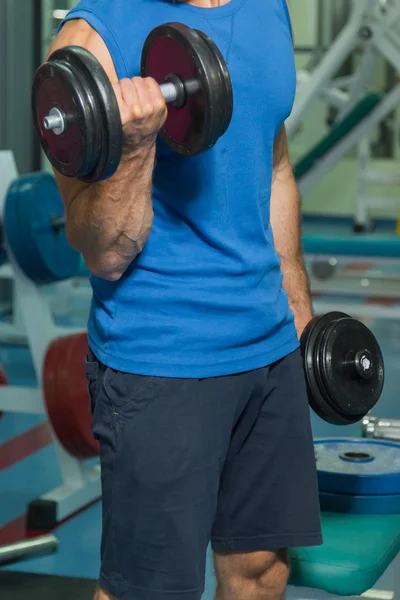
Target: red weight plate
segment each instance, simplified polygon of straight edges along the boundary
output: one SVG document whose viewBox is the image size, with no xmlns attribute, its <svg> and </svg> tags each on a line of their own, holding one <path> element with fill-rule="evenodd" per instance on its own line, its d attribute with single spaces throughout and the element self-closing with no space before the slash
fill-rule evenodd
<svg viewBox="0 0 400 600">
<path fill-rule="evenodd" d="M 0 386 L 7 385 L 8 385 L 8 381 L 5 373 L 2 367 L 0 365 Z M 0 412 L 0 418 L 2 417 L 4 413 L 2 412 Z"/>
<path fill-rule="evenodd" d="M 99 444 L 93 437 L 91 429 L 91 420 L 87 382 L 85 374 L 85 358 L 88 351 L 88 342 L 86 333 L 58 338 L 50 344 L 46 354 L 43 373 L 43 384 L 44 394 L 49 420 L 60 443 L 71 455 L 78 459 L 84 459 L 99 456 Z"/>
</svg>

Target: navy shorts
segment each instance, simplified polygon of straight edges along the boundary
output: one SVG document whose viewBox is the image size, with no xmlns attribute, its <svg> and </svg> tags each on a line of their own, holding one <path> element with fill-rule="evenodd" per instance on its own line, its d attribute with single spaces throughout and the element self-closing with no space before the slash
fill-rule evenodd
<svg viewBox="0 0 400 600">
<path fill-rule="evenodd" d="M 207 548 L 210 542 L 216 553 L 256 551 L 321 544 L 320 517 L 315 460 L 304 374 L 300 353 L 296 351 L 272 366 L 236 375 L 205 379 L 182 379 L 141 376 L 118 372 L 104 366 L 89 351 L 86 368 L 90 394 L 94 436 L 100 440 L 101 451 L 103 519 L 100 584 L 104 590 L 122 600 L 157 600 L 163 598 L 186 600 L 197 600 L 203 594 Z"/>
</svg>

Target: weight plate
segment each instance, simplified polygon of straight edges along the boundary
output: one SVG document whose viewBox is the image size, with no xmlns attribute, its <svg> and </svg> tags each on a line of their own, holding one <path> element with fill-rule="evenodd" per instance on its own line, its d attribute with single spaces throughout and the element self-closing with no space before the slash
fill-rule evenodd
<svg viewBox="0 0 400 600">
<path fill-rule="evenodd" d="M 218 138 L 222 136 L 227 130 L 231 122 L 233 111 L 233 92 L 231 79 L 227 65 L 217 45 L 202 31 L 196 30 L 196 31 L 207 44 L 214 58 L 214 66 L 213 73 L 219 76 L 220 82 L 220 99 L 216 106 L 216 110 L 220 111 L 220 116 L 219 121 L 220 131 Z"/>
<path fill-rule="evenodd" d="M 82 73 L 85 83 L 89 88 L 94 99 L 95 113 L 95 128 L 101 137 L 99 141 L 99 150 L 96 156 L 96 161 L 91 171 L 79 177 L 83 182 L 92 183 L 110 178 L 116 171 L 120 163 L 123 144 L 123 133 L 119 106 L 111 83 L 107 74 L 95 56 L 81 47 L 67 47 L 68 52 L 73 55 L 74 69 L 78 65 Z"/>
<path fill-rule="evenodd" d="M 3 368 L 3 367 L 0 366 L 0 386 L 7 386 L 8 384 L 8 382 L 7 377 Z M 4 414 L 4 413 L 0 411 L 0 419 Z"/>
<path fill-rule="evenodd" d="M 333 405 L 344 414 L 365 416 L 377 403 L 382 393 L 384 381 L 384 365 L 381 350 L 373 334 L 363 323 L 349 317 L 345 317 L 333 321 L 327 328 L 321 341 L 320 360 L 322 384 Z"/>
<path fill-rule="evenodd" d="M 315 440 L 314 445 L 320 491 L 340 494 L 361 495 L 377 495 L 400 494 L 400 444 L 388 441 L 345 438 L 337 439 L 325 439 Z"/>
<path fill-rule="evenodd" d="M 193 156 L 213 146 L 217 141 L 226 122 L 226 118 L 222 118 L 220 107 L 223 91 L 220 77 L 216 65 L 216 60 L 208 45 L 196 31 L 182 24 L 176 23 L 168 23 L 155 28 L 146 39 L 141 58 L 141 77 L 152 77 L 161 85 L 170 74 L 178 75 L 183 82 L 191 82 L 192 87 L 197 87 L 197 91 L 187 96 L 185 105 L 179 108 L 170 103 L 168 107 L 168 116 L 160 135 L 164 142 L 177 153 L 187 156 Z"/>
<path fill-rule="evenodd" d="M 340 318 L 347 317 L 344 313 L 338 312 L 332 312 L 320 317 L 314 318 L 306 327 L 301 337 L 300 343 L 304 366 L 310 406 L 318 416 L 327 422 L 336 425 L 347 425 L 355 423 L 360 420 L 360 416 L 345 415 L 341 413 L 333 407 L 330 399 L 326 394 L 320 376 L 320 361 L 319 346 L 321 334 L 330 323 Z"/>
<path fill-rule="evenodd" d="M 400 513 L 400 494 L 361 496 L 359 495 L 355 496 L 343 494 L 336 494 L 325 492 L 320 492 L 319 496 L 321 511 L 353 514 L 396 514 Z"/>
<path fill-rule="evenodd" d="M 53 53 L 48 60 L 36 71 L 33 82 L 31 100 L 33 120 L 42 148 L 50 162 L 57 171 L 67 177 L 79 177 L 92 171 L 97 162 L 101 146 L 101 140 L 95 125 L 96 106 L 89 86 L 86 86 L 80 70 L 79 61 L 74 65 L 74 53 L 63 48 Z M 44 120 L 55 107 L 66 117 L 67 127 L 62 135 L 57 135 L 51 130 L 46 130 L 44 126 Z"/>
<path fill-rule="evenodd" d="M 12 183 L 6 196 L 4 211 L 4 226 L 7 243 L 20 268 L 27 277 L 39 285 L 47 284 L 71 278 L 76 274 L 79 262 L 79 253 L 72 249 L 67 240 L 65 228 L 54 231 L 51 225 L 51 217 L 61 217 L 64 213 L 64 205 L 56 184 L 54 177 L 46 173 L 36 173 L 21 177 Z"/>
<path fill-rule="evenodd" d="M 7 257 L 6 240 L 5 235 L 4 228 L 2 224 L 0 224 L 0 266 L 1 266 L 7 262 Z M 3 213 L 4 211 L 4 205 L 3 207 Z"/>
<path fill-rule="evenodd" d="M 88 342 L 86 333 L 58 338 L 50 344 L 46 354 L 43 369 L 43 389 L 49 420 L 58 439 L 67 452 L 78 459 L 84 459 L 99 456 L 99 445 L 92 435 L 87 382 L 85 374 L 85 360 L 88 350 Z"/>
<path fill-rule="evenodd" d="M 337 263 L 336 259 L 317 258 L 313 260 L 311 266 L 311 271 L 314 277 L 321 280 L 327 280 L 332 278 L 337 268 Z"/>
<path fill-rule="evenodd" d="M 98 60 L 83 47 L 69 46 L 56 51 L 50 57 L 38 70 L 35 75 L 32 90 L 32 108 L 34 124 L 46 156 L 57 171 L 68 177 L 75 177 L 87 182 L 99 181 L 111 177 L 119 166 L 122 149 L 122 129 L 118 104 L 110 80 Z M 62 135 L 56 135 L 53 131 L 44 129 L 43 120 L 55 107 L 67 118 L 67 127 Z"/>
</svg>

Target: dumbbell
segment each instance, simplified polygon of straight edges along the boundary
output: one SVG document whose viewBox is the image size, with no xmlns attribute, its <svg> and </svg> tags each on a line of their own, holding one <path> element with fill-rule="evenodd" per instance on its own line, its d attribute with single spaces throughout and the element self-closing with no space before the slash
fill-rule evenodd
<svg viewBox="0 0 400 600">
<path fill-rule="evenodd" d="M 34 125 L 43 149 L 52 166 L 66 177 L 74 177 L 86 182 L 94 182 L 104 180 L 112 176 L 120 163 L 123 144 L 123 132 L 118 104 L 109 78 L 97 59 L 84 48 L 69 46 L 54 52 L 35 74 L 33 82 L 31 100 Z M 178 23 L 170 23 L 155 28 L 146 39 L 141 56 L 141 77 L 154 77 L 159 84 L 168 107 L 168 116 L 159 136 L 173 151 L 185 156 L 193 156 L 214 146 L 228 128 L 232 117 L 233 105 L 232 84 L 227 66 L 221 53 L 215 44 L 206 34 Z"/>
<path fill-rule="evenodd" d="M 337 425 L 349 425 L 361 421 L 377 403 L 382 393 L 384 384 L 384 363 L 382 353 L 378 343 L 371 331 L 361 322 L 344 313 L 338 312 L 331 312 L 315 318 L 305 328 L 300 341 L 310 405 L 316 414 L 329 423 Z"/>
</svg>

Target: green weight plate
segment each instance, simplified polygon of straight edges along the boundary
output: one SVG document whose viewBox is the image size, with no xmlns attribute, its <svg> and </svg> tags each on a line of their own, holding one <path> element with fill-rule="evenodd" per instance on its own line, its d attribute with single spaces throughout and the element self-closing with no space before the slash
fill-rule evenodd
<svg viewBox="0 0 400 600">
<path fill-rule="evenodd" d="M 27 277 L 39 285 L 51 283 L 67 279 L 75 275 L 79 264 L 79 253 L 72 249 L 67 240 L 64 227 L 54 230 L 51 224 L 52 218 L 62 217 L 64 212 L 64 206 L 54 178 L 48 173 L 35 173 L 18 178 L 9 188 L 6 198 L 4 210 L 4 226 L 7 243 L 20 268 Z"/>
</svg>

